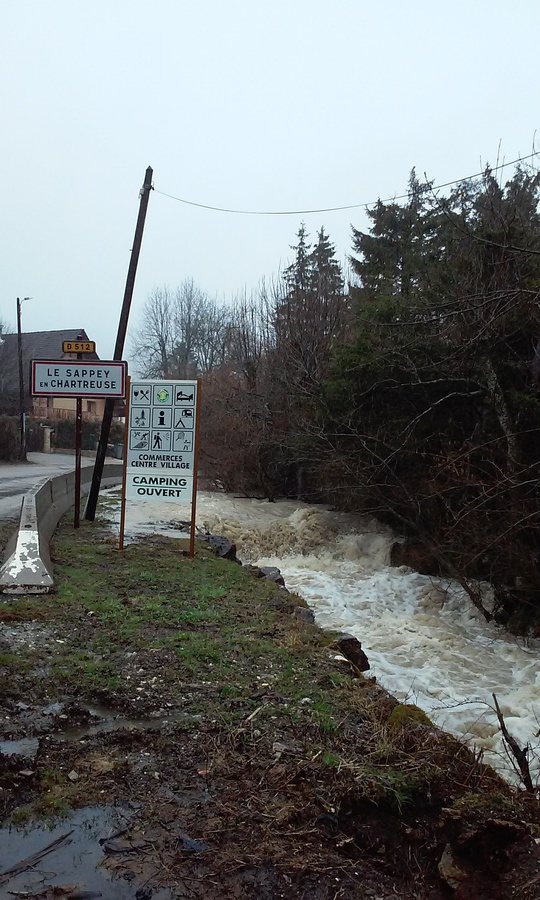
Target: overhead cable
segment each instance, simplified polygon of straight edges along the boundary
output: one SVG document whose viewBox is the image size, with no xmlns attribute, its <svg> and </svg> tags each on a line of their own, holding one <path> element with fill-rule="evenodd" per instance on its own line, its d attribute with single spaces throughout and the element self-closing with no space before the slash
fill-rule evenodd
<svg viewBox="0 0 540 900">
<path fill-rule="evenodd" d="M 298 210 L 251 210 L 227 208 L 196 202 L 167 193 L 154 188 L 156 193 L 181 203 L 199 208 L 223 213 L 243 215 L 266 216 L 284 216 L 317 214 L 363 208 L 367 209 L 376 205 L 380 202 L 387 203 L 409 198 L 409 193 L 391 197 L 386 199 L 340 206 Z M 462 183 L 483 176 L 487 168 L 492 172 L 526 161 L 539 154 L 535 152 L 504 163 L 487 167 L 483 171 L 431 187 L 431 190 L 436 190 Z"/>
</svg>

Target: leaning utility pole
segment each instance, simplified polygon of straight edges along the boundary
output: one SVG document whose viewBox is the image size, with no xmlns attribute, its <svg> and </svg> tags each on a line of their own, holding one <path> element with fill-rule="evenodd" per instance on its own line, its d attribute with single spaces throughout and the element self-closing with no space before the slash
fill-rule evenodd
<svg viewBox="0 0 540 900">
<path fill-rule="evenodd" d="M 113 357 L 114 361 L 122 359 L 130 309 L 143 233 L 150 191 L 152 190 L 152 168 L 148 167 L 145 174 L 144 183 L 140 193 L 140 205 L 129 268 L 126 283 L 115 348 Z M 85 519 L 94 521 L 107 447 L 115 403 L 114 399 L 106 399 L 100 436 L 93 473 L 92 481 L 85 510 Z"/>
</svg>

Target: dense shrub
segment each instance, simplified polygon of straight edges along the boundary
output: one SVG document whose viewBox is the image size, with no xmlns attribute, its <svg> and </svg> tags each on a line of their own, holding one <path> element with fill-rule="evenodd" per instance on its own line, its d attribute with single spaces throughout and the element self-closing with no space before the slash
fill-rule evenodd
<svg viewBox="0 0 540 900">
<path fill-rule="evenodd" d="M 75 420 L 64 419 L 66 420 L 34 420 L 27 430 L 27 450 L 38 451 L 43 450 L 43 427 L 48 426 L 52 428 L 51 439 L 51 447 L 59 449 L 75 449 Z M 92 450 L 96 449 L 101 430 L 101 421 L 89 421 L 82 419 L 82 450 Z M 124 438 L 124 426 L 120 423 L 112 423 L 109 438 L 109 443 L 122 443 Z"/>
<path fill-rule="evenodd" d="M 0 418 L 0 459 L 4 461 L 13 461 L 20 458 L 20 435 L 19 431 L 20 419 L 15 416 L 10 416 L 2 415 Z"/>
</svg>

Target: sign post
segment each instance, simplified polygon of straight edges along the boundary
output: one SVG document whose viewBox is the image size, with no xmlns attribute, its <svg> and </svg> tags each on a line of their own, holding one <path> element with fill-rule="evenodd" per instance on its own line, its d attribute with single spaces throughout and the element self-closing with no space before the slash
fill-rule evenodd
<svg viewBox="0 0 540 900">
<path fill-rule="evenodd" d="M 200 391 L 200 380 L 131 380 L 128 399 L 127 448 L 125 455 L 125 495 L 122 506 L 127 499 L 191 503 L 190 557 L 194 556 L 195 514 L 198 454 L 198 418 Z M 122 507 L 120 548 L 123 547 L 123 525 L 126 513 Z"/>
<path fill-rule="evenodd" d="M 82 436 L 82 399 L 79 395 L 76 400 L 75 455 L 75 494 L 74 517 L 74 528 L 78 529 L 80 525 L 80 510 L 81 476 Z M 95 353 L 96 349 L 95 342 L 91 341 L 76 340 L 74 341 L 63 341 L 62 346 L 63 353 L 67 354 L 71 353 L 76 354 L 76 359 L 83 360 L 83 354 Z"/>
<path fill-rule="evenodd" d="M 83 361 L 83 353 L 95 353 L 95 343 L 88 341 L 65 341 L 63 345 L 63 351 L 77 353 L 77 358 L 70 360 L 32 360 L 31 371 L 32 395 L 37 396 L 72 397 L 76 398 L 75 451 L 75 490 L 74 527 L 78 529 L 80 522 L 80 507 L 82 420 L 82 398 L 115 398 L 122 399 L 126 396 L 127 362 L 112 362 L 99 360 Z"/>
</svg>

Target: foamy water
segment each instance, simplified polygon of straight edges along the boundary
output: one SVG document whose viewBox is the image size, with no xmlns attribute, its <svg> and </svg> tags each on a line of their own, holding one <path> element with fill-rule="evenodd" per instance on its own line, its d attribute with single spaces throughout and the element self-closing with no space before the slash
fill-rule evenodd
<svg viewBox="0 0 540 900">
<path fill-rule="evenodd" d="M 503 745 L 491 696 L 495 692 L 508 729 L 521 746 L 532 745 L 531 768 L 535 781 L 540 781 L 539 749 L 540 709 L 540 642 L 517 638 L 483 619 L 459 585 L 448 580 L 421 575 L 405 567 L 393 568 L 388 563 L 394 535 L 376 523 L 289 500 L 275 503 L 235 498 L 230 495 L 203 492 L 198 496 L 197 525 L 236 542 L 239 557 L 245 562 L 279 566 L 289 589 L 301 595 L 312 608 L 320 627 L 349 632 L 361 641 L 377 680 L 398 699 L 418 704 L 442 728 L 484 751 L 484 759 L 512 780 L 517 780 Z M 167 534 L 166 521 L 189 518 L 188 506 L 146 503 L 128 506 L 127 530 L 139 533 L 162 524 Z"/>
</svg>

